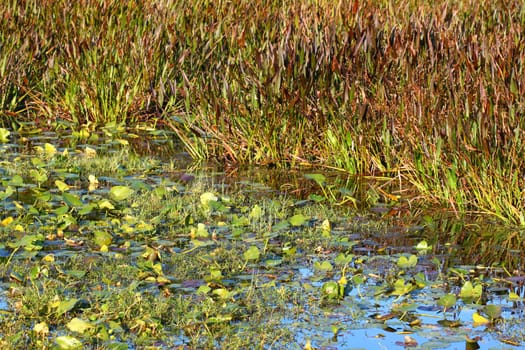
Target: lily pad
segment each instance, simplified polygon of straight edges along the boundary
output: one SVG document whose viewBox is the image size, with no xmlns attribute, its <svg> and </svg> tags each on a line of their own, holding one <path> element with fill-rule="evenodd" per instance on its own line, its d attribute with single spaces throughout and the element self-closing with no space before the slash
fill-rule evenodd
<svg viewBox="0 0 525 350">
<path fill-rule="evenodd" d="M 0 128 L 0 141 L 1 143 L 5 143 L 9 141 L 9 139 L 10 131 L 4 128 Z"/>
<path fill-rule="evenodd" d="M 456 295 L 452 294 L 449 293 L 442 296 L 441 296 L 437 302 L 438 305 L 443 307 L 446 309 L 445 310 L 450 308 L 454 306 L 456 304 L 457 300 Z"/>
<path fill-rule="evenodd" d="M 407 258 L 407 257 L 403 255 L 399 257 L 397 264 L 399 267 L 405 269 L 414 267 L 417 265 L 418 259 L 416 255 L 409 255 L 411 256 Z"/>
<path fill-rule="evenodd" d="M 258 247 L 256 246 L 250 246 L 244 253 L 243 255 L 246 260 L 255 260 L 259 259 L 260 255 L 260 251 Z"/>
<path fill-rule="evenodd" d="M 93 326 L 90 322 L 77 318 L 73 318 L 70 322 L 67 323 L 66 327 L 70 330 L 77 333 L 81 333 L 81 334 L 90 329 L 94 328 L 94 324 Z"/>
<path fill-rule="evenodd" d="M 297 214 L 289 218 L 288 220 L 291 225 L 296 227 L 304 225 L 308 218 L 301 214 Z"/>
<path fill-rule="evenodd" d="M 82 342 L 76 338 L 71 336 L 60 336 L 55 339 L 55 343 L 57 344 L 58 348 L 62 350 L 66 350 L 81 349 L 82 347 Z"/>
<path fill-rule="evenodd" d="M 119 202 L 125 200 L 129 198 L 133 195 L 134 191 L 132 188 L 125 186 L 121 186 L 117 185 L 119 186 L 114 186 L 110 189 L 109 194 L 110 198 L 115 201 Z"/>
<path fill-rule="evenodd" d="M 320 174 L 304 174 L 304 177 L 307 179 L 315 181 L 315 182 L 321 186 L 325 186 L 324 185 L 326 181 L 326 177 L 324 175 Z"/>
<path fill-rule="evenodd" d="M 83 203 L 78 196 L 75 195 L 67 192 L 62 193 L 62 197 L 64 201 L 68 206 L 77 208 L 83 206 Z"/>
</svg>

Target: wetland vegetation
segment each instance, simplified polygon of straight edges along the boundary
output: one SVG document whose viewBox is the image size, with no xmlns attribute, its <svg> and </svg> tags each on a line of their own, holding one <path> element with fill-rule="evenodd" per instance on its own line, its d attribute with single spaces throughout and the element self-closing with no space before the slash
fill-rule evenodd
<svg viewBox="0 0 525 350">
<path fill-rule="evenodd" d="M 524 143 L 525 111 L 525 5 L 518 1 L 442 1 L 438 5 L 406 0 L 212 1 L 7 1 L 0 3 L 0 343 L 3 348 L 116 349 L 155 348 L 346 348 L 409 347 L 430 348 L 523 347 L 525 201 Z"/>
</svg>

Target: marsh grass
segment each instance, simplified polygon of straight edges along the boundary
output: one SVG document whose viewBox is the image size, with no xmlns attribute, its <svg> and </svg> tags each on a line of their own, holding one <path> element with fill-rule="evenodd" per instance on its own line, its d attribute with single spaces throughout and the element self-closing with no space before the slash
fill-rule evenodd
<svg viewBox="0 0 525 350">
<path fill-rule="evenodd" d="M 174 130 L 195 159 L 216 158 L 226 162 L 290 165 L 314 163 L 343 169 L 353 174 L 400 173 L 420 191 L 421 204 L 444 204 L 458 213 L 470 211 L 490 214 L 509 224 L 525 225 L 523 203 L 524 174 L 522 170 L 525 102 L 524 40 L 525 4 L 518 2 L 443 1 L 436 5 L 404 0 L 382 1 L 252 1 L 236 0 L 232 2 L 186 1 L 125 2 L 88 0 L 79 2 L 4 1 L 1 6 L 0 108 L 5 126 L 27 119 L 44 122 L 60 119 L 95 128 L 113 122 L 132 124 L 143 120 Z"/>
</svg>

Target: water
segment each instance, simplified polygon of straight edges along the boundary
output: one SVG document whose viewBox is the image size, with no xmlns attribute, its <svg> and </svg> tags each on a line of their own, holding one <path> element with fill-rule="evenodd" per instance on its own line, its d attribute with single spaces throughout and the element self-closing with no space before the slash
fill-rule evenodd
<svg viewBox="0 0 525 350">
<path fill-rule="evenodd" d="M 282 327 L 292 330 L 294 341 L 286 346 L 301 349 L 309 342 L 318 349 L 390 349 L 400 347 L 416 347 L 422 349 L 464 349 L 478 345 L 482 348 L 508 348 L 515 339 L 524 339 L 524 303 L 523 250 L 508 240 L 509 230 L 482 218 L 466 218 L 458 220 L 444 211 L 438 211 L 433 215 L 411 215 L 407 202 L 391 203 L 374 197 L 374 186 L 381 182 L 382 191 L 395 192 L 399 184 L 381 179 L 352 178 L 344 174 L 323 171 L 335 192 L 344 194 L 349 192 L 358 199 L 358 209 L 345 205 L 332 227 L 333 243 L 323 251 L 310 252 L 303 248 L 302 256 L 289 265 L 276 254 L 275 265 L 261 263 L 253 268 L 254 274 L 243 274 L 220 281 L 229 288 L 241 283 L 274 283 L 300 295 L 297 299 L 303 302 L 302 310 L 291 313 L 281 319 Z M 225 170 L 214 164 L 194 164 L 171 137 L 124 137 L 108 141 L 102 137 L 88 145 L 69 136 L 52 133 L 24 135 L 13 133 L 14 143 L 2 145 L 0 174 L 4 183 L 10 182 L 11 162 L 33 155 L 37 146 L 44 147 L 46 143 L 53 143 L 60 154 L 66 150 L 72 153 L 90 146 L 100 154 L 128 152 L 149 163 L 147 173 L 135 172 L 129 164 L 116 166 L 121 176 L 108 175 L 99 177 L 100 187 L 91 193 L 84 190 L 87 174 L 77 174 L 74 169 L 56 169 L 77 188 L 71 191 L 81 198 L 106 196 L 110 186 L 136 181 L 151 189 L 166 183 L 181 192 L 186 190 L 185 184 L 193 182 L 197 178 L 206 182 L 220 193 L 242 193 L 250 203 L 285 195 L 296 203 L 286 210 L 291 212 L 312 205 L 311 194 L 320 193 L 318 185 L 303 176 L 321 169 L 283 169 L 254 168 Z M 334 263 L 340 254 L 347 254 L 350 262 L 347 266 L 348 291 L 342 300 L 326 302 L 319 293 L 325 283 L 340 279 L 342 268 Z M 477 303 L 467 302 L 458 297 L 457 303 L 447 311 L 436 304 L 445 293 L 459 295 L 466 280 L 483 284 L 483 302 Z M 2 219 L 20 210 L 19 205 L 30 207 L 39 200 L 29 176 L 25 184 L 17 187 L 16 200 L 4 200 Z M 27 257 L 41 259 L 51 252 L 59 259 L 67 259 L 90 249 L 57 239 L 46 239 L 43 250 Z M 501 317 L 491 325 L 477 325 L 473 323 L 474 313 L 482 313 L 485 304 L 496 305 L 501 311 Z M 171 288 L 174 292 L 190 295 L 205 282 L 203 280 L 173 282 Z M 10 312 L 8 276 L 3 276 L 4 282 L 0 287 L 0 310 Z M 171 242 L 165 236 L 163 244 L 177 254 L 188 248 L 190 241 L 187 237 Z M 266 248 L 275 252 L 283 252 L 283 241 L 277 232 L 266 241 Z M 405 270 L 396 264 L 401 255 L 418 255 L 417 265 Z M 413 290 L 398 295 L 391 285 L 399 278 L 414 286 Z M 215 225 L 215 233 L 235 242 L 239 240 L 235 234 Z M 432 246 L 425 255 L 413 248 L 424 239 Z M 3 244 L 0 253 L 2 261 L 9 259 L 13 249 Z M 315 266 L 327 260 L 336 268 L 326 273 Z M 186 344 L 190 340 L 182 335 L 174 335 L 173 344 Z M 143 241 L 132 242 L 137 255 L 142 254 Z M 318 226 L 321 220 L 314 216 L 307 225 Z M 53 186 L 53 172 L 42 186 Z M 516 231 L 513 235 L 519 241 L 524 232 Z M 510 300 L 509 292 L 516 293 L 517 299 Z M 51 201 L 49 205 L 55 208 L 61 204 Z M 418 277 L 424 286 L 416 286 Z M 105 219 L 95 216 L 88 220 Z M 458 272 L 444 277 L 450 271 Z"/>
</svg>

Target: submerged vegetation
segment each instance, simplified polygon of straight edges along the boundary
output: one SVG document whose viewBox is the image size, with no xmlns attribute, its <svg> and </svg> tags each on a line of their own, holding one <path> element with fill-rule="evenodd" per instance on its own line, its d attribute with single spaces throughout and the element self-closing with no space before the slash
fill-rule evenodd
<svg viewBox="0 0 525 350">
<path fill-rule="evenodd" d="M 0 110 L 3 126 L 18 129 L 20 121 L 30 120 L 51 128 L 93 129 L 111 123 L 131 125 L 141 122 L 175 131 L 195 159 L 218 158 L 226 162 L 288 165 L 318 164 L 361 175 L 399 175 L 417 188 L 419 203 L 445 205 L 457 212 L 482 212 L 509 224 L 525 226 L 523 193 L 525 175 L 522 167 L 525 121 L 525 4 L 520 1 L 442 1 L 439 5 L 407 0 L 277 1 L 107 1 L 49 2 L 8 0 L 0 4 Z"/>
</svg>

